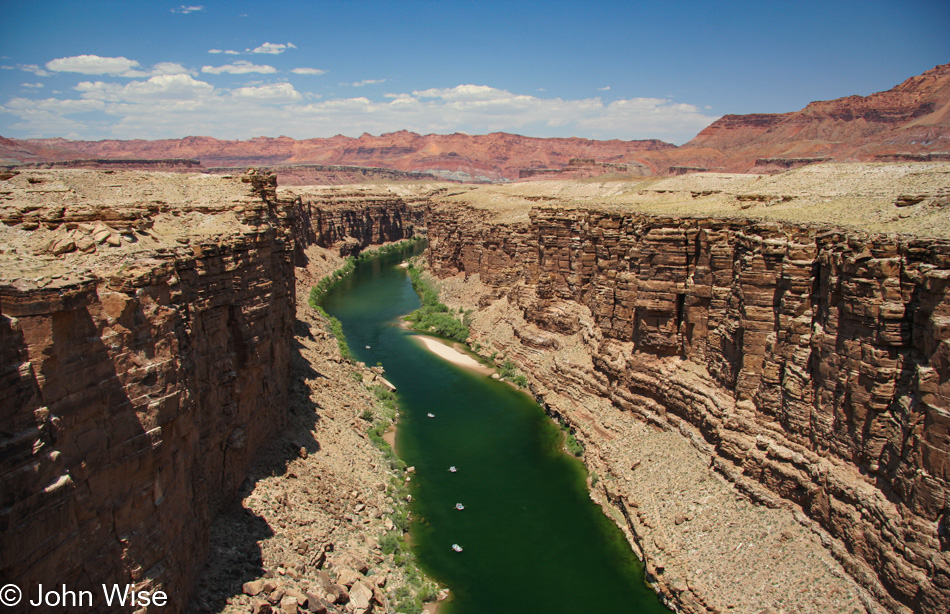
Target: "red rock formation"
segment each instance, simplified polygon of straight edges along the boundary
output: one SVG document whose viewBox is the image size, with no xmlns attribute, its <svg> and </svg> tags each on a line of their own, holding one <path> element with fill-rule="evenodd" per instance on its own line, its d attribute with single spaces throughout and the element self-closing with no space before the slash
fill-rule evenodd
<svg viewBox="0 0 950 614">
<path fill-rule="evenodd" d="M 943 613 L 950 595 L 950 242 L 835 231 L 770 222 L 664 218 L 581 210 L 533 210 L 530 224 L 491 225 L 480 222 L 479 211 L 433 209 L 429 216 L 430 266 L 438 275 L 473 274 L 520 307 L 524 319 L 546 332 L 568 334 L 579 330 L 570 303 L 590 308 L 599 333 L 585 335 L 595 374 L 550 373 L 532 364 L 532 336 L 516 334 L 525 350 L 507 348 L 523 370 L 541 378 L 538 386 L 570 396 L 570 386 L 586 387 L 620 407 L 653 422 L 670 413 L 692 425 L 714 451 L 717 469 L 768 506 L 794 503 L 841 541 L 828 546 L 851 574 L 891 611 Z M 697 380 L 685 363 L 701 366 L 719 391 Z"/>
<path fill-rule="evenodd" d="M 274 230 L 230 241 L 199 245 L 193 257 L 160 256 L 151 263 L 135 266 L 114 277 L 40 289 L 0 288 L 0 333 L 3 337 L 4 396 L 0 409 L 4 425 L 2 574 L 22 586 L 63 583 L 73 590 L 88 589 L 100 594 L 99 584 L 133 583 L 144 590 L 164 589 L 172 603 L 186 604 L 192 575 L 205 553 L 209 520 L 238 487 L 254 454 L 283 423 L 289 380 L 288 354 L 293 314 L 293 275 L 287 245 Z"/>
<path fill-rule="evenodd" d="M 228 141 L 205 137 L 147 141 L 71 141 L 63 139 L 11 141 L 11 156 L 15 157 L 15 148 L 34 150 L 59 160 L 75 157 L 116 158 L 197 158 L 206 166 L 264 166 L 298 164 L 349 165 L 386 168 L 404 171 L 440 171 L 446 178 L 480 181 L 517 178 L 520 170 L 527 168 L 554 168 L 566 166 L 572 158 L 595 158 L 598 162 L 623 163 L 635 160 L 641 152 L 668 149 L 675 146 L 656 140 L 632 141 L 598 141 L 576 138 L 535 138 L 503 133 L 472 136 L 458 133 L 447 135 L 423 135 L 402 131 L 376 136 L 365 134 L 357 138 L 340 136 L 324 139 L 297 140 L 287 137 L 250 139 L 246 141 Z M 58 147 L 64 152 L 55 154 Z"/>
<path fill-rule="evenodd" d="M 326 248 L 338 248 L 343 256 L 357 253 L 370 245 L 402 240 L 413 236 L 425 228 L 425 210 L 423 205 L 429 201 L 424 197 L 406 198 L 390 193 L 361 191 L 357 189 L 320 189 L 297 197 L 297 217 L 302 223 L 294 224 L 301 229 L 297 246 L 316 245 Z"/>
<path fill-rule="evenodd" d="M 671 155 L 677 165 L 701 165 L 734 172 L 752 172 L 758 158 L 770 158 L 775 162 L 785 159 L 790 160 L 784 168 L 789 168 L 797 158 L 827 158 L 839 161 L 873 161 L 882 157 L 924 155 L 934 152 L 950 153 L 950 64 L 944 64 L 909 79 L 890 90 L 865 96 L 853 96 L 827 101 L 813 102 L 800 111 L 781 114 L 725 115 Z"/>
</svg>

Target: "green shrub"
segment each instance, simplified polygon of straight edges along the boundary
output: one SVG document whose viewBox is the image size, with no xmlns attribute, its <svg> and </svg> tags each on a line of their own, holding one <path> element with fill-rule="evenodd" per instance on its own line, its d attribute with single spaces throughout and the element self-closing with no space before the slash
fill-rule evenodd
<svg viewBox="0 0 950 614">
<path fill-rule="evenodd" d="M 320 306 L 316 306 L 316 310 L 326 319 L 329 324 L 331 332 L 336 339 L 341 355 L 345 360 L 350 361 L 352 357 L 350 350 L 346 342 L 341 323 L 338 319 L 330 315 Z"/>
<path fill-rule="evenodd" d="M 566 435 L 566 447 L 568 451 L 572 454 L 577 457 L 582 457 L 584 449 L 582 444 L 576 439 L 573 433 L 567 432 Z"/>
<path fill-rule="evenodd" d="M 509 379 L 513 377 L 518 374 L 517 368 L 514 363 L 509 360 L 505 360 L 499 369 L 499 375 L 504 379 Z"/>
<path fill-rule="evenodd" d="M 528 384 L 528 381 L 525 375 L 521 374 L 517 369 L 514 363 L 507 359 L 499 368 L 499 374 L 502 379 L 510 381 L 520 388 L 527 388 Z"/>
<path fill-rule="evenodd" d="M 431 602 L 438 599 L 439 587 L 435 584 L 431 582 L 425 582 L 421 588 L 419 594 L 419 596 L 423 602 Z"/>
<path fill-rule="evenodd" d="M 427 280 L 423 279 L 421 270 L 411 263 L 407 270 L 413 287 L 419 296 L 423 306 L 409 314 L 405 319 L 409 322 L 412 329 L 422 332 L 434 334 L 464 343 L 469 336 L 469 328 L 464 321 L 466 316 L 460 308 L 461 319 L 455 314 L 450 312 L 447 306 L 439 301 L 438 292 Z"/>
<path fill-rule="evenodd" d="M 402 542 L 395 532 L 389 532 L 380 537 L 379 546 L 384 555 L 393 554 L 400 550 L 402 545 Z"/>
<path fill-rule="evenodd" d="M 328 291 L 338 282 L 348 275 L 355 269 L 356 259 L 352 257 L 347 257 L 343 266 L 324 278 L 320 279 L 318 283 L 311 288 L 309 299 L 310 306 L 315 309 L 319 309 L 319 302 Z"/>
</svg>

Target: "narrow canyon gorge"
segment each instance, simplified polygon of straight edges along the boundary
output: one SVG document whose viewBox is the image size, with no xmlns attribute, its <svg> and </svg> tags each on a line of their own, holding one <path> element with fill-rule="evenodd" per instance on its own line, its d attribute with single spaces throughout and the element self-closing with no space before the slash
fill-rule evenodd
<svg viewBox="0 0 950 614">
<path fill-rule="evenodd" d="M 483 356 L 512 361 L 527 377 L 530 393 L 584 445 L 592 495 L 622 528 L 645 564 L 648 580 L 669 606 L 682 612 L 884 612 L 942 614 L 950 600 L 950 239 L 950 163 L 815 165 L 770 176 L 709 174 L 616 181 L 548 182 L 478 187 L 441 183 L 278 188 L 273 173 L 213 175 L 59 169 L 6 172 L 0 182 L 0 417 L 0 579 L 22 586 L 63 582 L 78 590 L 115 582 L 168 593 L 171 610 L 261 611 L 254 582 L 285 582 L 287 599 L 323 583 L 317 596 L 296 600 L 332 611 L 390 611 L 387 585 L 373 584 L 365 568 L 384 564 L 377 541 L 391 523 L 385 484 L 394 472 L 367 439 L 359 413 L 373 402 L 362 383 L 382 374 L 341 358 L 323 319 L 306 304 L 310 287 L 366 248 L 425 234 L 425 265 L 449 308 L 472 309 L 471 344 Z M 222 517 L 238 526 L 253 521 L 281 552 L 257 551 L 259 569 L 206 571 L 236 553 L 214 537 Z M 210 604 L 205 583 L 217 573 L 241 577 L 238 591 Z M 326 584 L 327 559 L 353 571 Z M 323 599 L 342 584 L 350 602 Z M 327 518 L 300 516 L 308 506 Z M 279 480 L 268 495 L 253 490 Z"/>
</svg>

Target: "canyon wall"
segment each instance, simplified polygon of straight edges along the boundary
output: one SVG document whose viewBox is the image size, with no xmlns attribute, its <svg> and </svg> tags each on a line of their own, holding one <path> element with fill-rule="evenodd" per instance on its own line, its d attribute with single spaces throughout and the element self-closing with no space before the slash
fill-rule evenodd
<svg viewBox="0 0 950 614">
<path fill-rule="evenodd" d="M 33 594 L 39 584 L 94 592 L 101 608 L 101 584 L 134 584 L 138 590 L 167 592 L 169 605 L 160 611 L 184 611 L 207 549 L 211 519 L 237 491 L 255 454 L 266 446 L 286 423 L 295 314 L 295 258 L 304 258 L 306 245 L 354 242 L 360 246 L 411 236 L 417 218 L 399 201 L 333 209 L 332 215 L 297 198 L 277 198 L 275 176 L 253 173 L 234 178 L 128 173 L 119 177 L 83 171 L 29 171 L 5 181 L 1 258 L 0 312 L 0 578 Z M 105 200 L 115 186 L 122 189 L 119 203 Z"/>
<path fill-rule="evenodd" d="M 402 240 L 413 236 L 425 228 L 425 204 L 429 199 L 423 195 L 405 197 L 381 191 L 364 191 L 344 188 L 308 192 L 297 198 L 300 216 L 309 235 L 308 242 L 325 248 L 336 246 L 343 256 L 355 254 L 370 245 Z"/>
<path fill-rule="evenodd" d="M 273 230 L 218 244 L 201 245 L 195 257 L 156 259 L 151 265 L 110 278 L 38 289 L 1 289 L 4 390 L 14 391 L 1 403 L 4 427 L 2 575 L 23 587 L 63 583 L 73 590 L 89 589 L 100 595 L 99 584 L 133 583 L 145 590 L 163 589 L 177 610 L 187 601 L 191 579 L 206 550 L 209 521 L 225 501 L 235 493 L 254 454 L 284 424 L 289 378 L 288 360 L 294 308 L 293 275 L 287 244 Z"/>
<path fill-rule="evenodd" d="M 701 438 L 715 468 L 760 504 L 799 508 L 836 538 L 826 545 L 849 573 L 889 611 L 945 613 L 950 592 L 950 241 L 874 235 L 771 222 L 672 218 L 571 209 L 534 209 L 529 223 L 489 224 L 481 210 L 432 208 L 428 221 L 430 269 L 438 276 L 474 275 L 490 289 L 478 302 L 483 308 L 502 298 L 514 304 L 529 325 L 513 332 L 518 342 L 504 349 L 531 378 L 536 396 L 577 387 L 645 420 L 686 423 Z M 572 304 L 588 309 L 595 329 L 579 331 L 594 366 L 589 374 L 539 367 L 540 356 L 586 326 Z"/>
</svg>

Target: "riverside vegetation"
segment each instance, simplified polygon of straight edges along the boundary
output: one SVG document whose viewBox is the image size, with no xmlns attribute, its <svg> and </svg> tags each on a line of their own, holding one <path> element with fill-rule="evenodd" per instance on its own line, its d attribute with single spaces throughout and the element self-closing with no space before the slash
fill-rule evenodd
<svg viewBox="0 0 950 614">
<path fill-rule="evenodd" d="M 425 603 L 435 601 L 439 596 L 439 586 L 424 576 L 414 554 L 406 539 L 410 524 L 410 514 L 408 509 L 409 489 L 401 477 L 407 470 L 406 463 L 400 459 L 385 438 L 385 433 L 394 423 L 398 415 L 398 397 L 394 392 L 377 383 L 365 386 L 377 399 L 372 409 L 364 409 L 359 417 L 370 424 L 366 431 L 368 438 L 382 453 L 391 471 L 386 493 L 394 503 L 392 511 L 388 516 L 391 523 L 387 531 L 379 540 L 379 548 L 384 556 L 391 556 L 394 566 L 401 569 L 405 582 L 393 590 L 390 595 L 396 612 L 421 612 Z M 329 290 L 354 271 L 358 262 L 366 262 L 408 249 L 423 239 L 416 237 L 364 252 L 357 257 L 348 257 L 340 268 L 323 278 L 311 290 L 309 303 L 327 322 L 330 332 L 336 340 L 341 356 L 348 362 L 353 362 L 353 355 L 347 343 L 342 324 L 339 319 L 329 314 L 319 303 Z M 356 370 L 352 374 L 357 381 L 363 381 L 362 374 Z"/>
<path fill-rule="evenodd" d="M 413 330 L 437 335 L 463 343 L 468 339 L 471 313 L 459 309 L 458 316 L 454 313 L 443 303 L 439 301 L 439 293 L 432 283 L 425 279 L 421 268 L 410 262 L 407 270 L 413 287 L 419 296 L 423 306 L 410 313 L 405 319 Z"/>
</svg>

